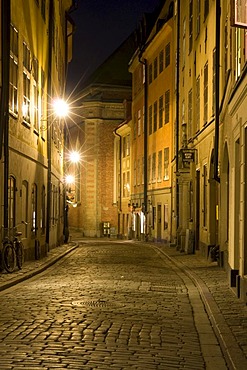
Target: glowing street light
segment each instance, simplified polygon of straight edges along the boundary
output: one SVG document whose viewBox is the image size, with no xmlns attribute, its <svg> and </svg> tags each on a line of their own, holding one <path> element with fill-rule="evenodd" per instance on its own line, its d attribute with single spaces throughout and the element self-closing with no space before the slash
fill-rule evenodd
<svg viewBox="0 0 247 370">
<path fill-rule="evenodd" d="M 66 175 L 65 180 L 66 184 L 73 184 L 75 180 L 74 176 L 72 175 Z"/>
<path fill-rule="evenodd" d="M 71 162 L 74 163 L 78 163 L 80 160 L 80 153 L 75 151 L 71 151 L 73 152 L 70 152 L 69 157 Z"/>
<path fill-rule="evenodd" d="M 53 105 L 54 111 L 57 116 L 61 118 L 65 117 L 67 116 L 69 112 L 69 108 L 67 103 L 63 99 L 59 99 L 59 98 L 55 100 L 54 99 Z"/>
</svg>

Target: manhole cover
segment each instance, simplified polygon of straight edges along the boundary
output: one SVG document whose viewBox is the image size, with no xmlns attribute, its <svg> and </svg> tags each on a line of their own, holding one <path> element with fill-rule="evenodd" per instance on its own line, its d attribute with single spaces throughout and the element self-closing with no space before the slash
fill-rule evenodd
<svg viewBox="0 0 247 370">
<path fill-rule="evenodd" d="M 114 305 L 111 302 L 99 299 L 100 300 L 96 300 L 84 301 L 86 300 L 73 301 L 72 304 L 73 306 L 82 307 L 110 307 L 108 306 L 112 307 Z"/>
</svg>

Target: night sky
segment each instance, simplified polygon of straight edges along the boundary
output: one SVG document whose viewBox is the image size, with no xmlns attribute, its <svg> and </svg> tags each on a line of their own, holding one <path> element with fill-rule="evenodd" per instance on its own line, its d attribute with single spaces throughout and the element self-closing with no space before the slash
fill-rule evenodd
<svg viewBox="0 0 247 370">
<path fill-rule="evenodd" d="M 144 13 L 152 12 L 161 0 L 78 0 L 78 9 L 70 14 L 76 25 L 76 32 L 74 36 L 73 59 L 69 66 L 67 78 L 67 91 L 71 92 L 79 82 L 89 76 L 114 50 L 118 48 L 121 44 L 136 28 Z"/>
</svg>

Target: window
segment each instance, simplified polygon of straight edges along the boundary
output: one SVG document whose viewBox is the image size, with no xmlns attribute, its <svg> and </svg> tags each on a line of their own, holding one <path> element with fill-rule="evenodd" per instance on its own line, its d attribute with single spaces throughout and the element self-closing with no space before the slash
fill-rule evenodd
<svg viewBox="0 0 247 370">
<path fill-rule="evenodd" d="M 160 129 L 163 125 L 163 109 L 164 111 L 163 104 L 163 94 L 159 99 L 159 127 Z"/>
<path fill-rule="evenodd" d="M 126 195 L 126 174 L 127 173 L 123 172 L 123 196 L 125 199 Z"/>
<path fill-rule="evenodd" d="M 152 158 L 152 182 L 156 182 L 156 153 L 153 153 Z"/>
<path fill-rule="evenodd" d="M 199 75 L 196 81 L 196 131 L 197 133 L 200 129 L 200 77 Z"/>
<path fill-rule="evenodd" d="M 170 43 L 168 43 L 165 48 L 165 67 L 168 67 L 170 64 Z"/>
<path fill-rule="evenodd" d="M 204 124 L 206 124 L 208 120 L 208 63 L 206 63 L 204 67 Z"/>
<path fill-rule="evenodd" d="M 165 147 L 167 148 L 164 148 L 164 180 L 169 180 L 169 147 Z"/>
<path fill-rule="evenodd" d="M 160 182 L 162 179 L 162 151 L 161 149 L 158 153 L 158 181 Z"/>
<path fill-rule="evenodd" d="M 165 93 L 165 124 L 168 123 L 169 123 L 170 115 L 169 111 L 170 109 L 170 90 L 167 90 Z"/>
<path fill-rule="evenodd" d="M 139 137 L 141 134 L 141 110 L 138 110 L 137 126 L 137 133 Z"/>
<path fill-rule="evenodd" d="M 192 89 L 191 89 L 188 94 L 188 138 L 190 139 L 192 136 Z"/>
<path fill-rule="evenodd" d="M 148 158 L 148 180 L 150 184 L 151 182 L 151 178 L 152 174 L 151 169 L 151 163 L 152 165 L 151 160 L 151 155 L 149 155 Z"/>
<path fill-rule="evenodd" d="M 164 52 L 162 49 L 159 54 L 159 72 L 160 74 L 163 70 L 164 66 Z"/>
<path fill-rule="evenodd" d="M 201 10 L 201 0 L 196 0 L 196 38 L 199 34 L 200 32 L 200 26 Z"/>
<path fill-rule="evenodd" d="M 241 29 L 237 28 L 235 29 L 236 45 L 236 49 L 235 66 L 235 76 L 236 80 L 238 79 L 241 73 Z"/>
<path fill-rule="evenodd" d="M 137 171 L 136 164 L 136 160 L 134 160 L 134 179 L 133 177 L 134 184 L 132 185 L 136 186 L 137 182 Z"/>
<path fill-rule="evenodd" d="M 206 19 L 209 13 L 209 0 L 204 0 L 204 21 Z"/>
<path fill-rule="evenodd" d="M 155 101 L 154 105 L 153 120 L 153 132 L 156 132 L 157 130 L 157 101 Z"/>
<path fill-rule="evenodd" d="M 182 44 L 182 65 L 183 69 L 185 67 L 186 51 L 186 20 L 184 17 L 183 23 L 183 27 Z"/>
<path fill-rule="evenodd" d="M 157 56 L 154 60 L 154 72 L 153 70 L 154 77 L 154 81 L 157 77 L 158 73 L 158 61 Z"/>
<path fill-rule="evenodd" d="M 193 0 L 190 0 L 189 5 L 189 52 L 193 51 L 192 50 L 193 40 Z"/>
<path fill-rule="evenodd" d="M 213 116 L 215 113 L 215 102 L 216 86 L 216 49 L 214 49 L 213 52 L 213 68 L 212 85 L 212 110 Z"/>
<path fill-rule="evenodd" d="M 9 228 L 13 228 L 15 225 L 16 206 L 16 181 L 14 177 L 12 176 L 10 176 L 8 182 L 8 226 Z"/>
<path fill-rule="evenodd" d="M 153 83 L 152 82 L 152 78 L 153 68 L 152 64 L 150 64 L 148 69 L 149 73 L 149 84 Z"/>
<path fill-rule="evenodd" d="M 23 45 L 23 101 L 22 110 L 23 118 L 26 123 L 30 123 L 30 51 L 26 44 L 24 42 Z"/>
<path fill-rule="evenodd" d="M 31 226 L 31 230 L 32 236 L 36 236 L 37 232 L 37 224 L 38 226 L 37 219 L 37 185 L 35 184 L 32 185 L 31 202 L 31 213 L 32 211 L 31 220 L 32 218 Z"/>
<path fill-rule="evenodd" d="M 137 185 L 140 185 L 141 181 L 141 171 L 140 162 L 140 158 L 138 158 L 137 163 Z"/>
<path fill-rule="evenodd" d="M 137 119 L 137 114 L 135 111 L 134 115 L 133 126 L 133 138 L 136 139 L 136 133 Z"/>
<path fill-rule="evenodd" d="M 18 99 L 17 95 L 18 81 L 18 31 L 11 24 L 10 29 L 10 56 L 9 77 L 9 109 L 11 113 L 17 114 L 18 112 Z"/>
<path fill-rule="evenodd" d="M 124 158 L 130 155 L 130 135 L 126 135 L 128 136 L 124 136 L 123 139 L 123 158 Z"/>
<path fill-rule="evenodd" d="M 39 100 L 38 81 L 38 69 L 39 71 L 38 61 L 35 57 L 32 62 L 33 76 L 33 121 L 34 129 L 37 131 L 39 131 Z"/>
<path fill-rule="evenodd" d="M 152 108 L 153 110 L 152 106 L 153 105 L 149 106 L 149 135 L 153 134 L 152 133 Z"/>
<path fill-rule="evenodd" d="M 46 0 L 41 0 L 41 13 L 42 17 L 44 20 L 45 22 L 46 18 Z"/>
<path fill-rule="evenodd" d="M 126 138 L 126 156 L 130 156 L 130 135 L 127 135 Z"/>
<path fill-rule="evenodd" d="M 42 138 L 44 137 L 45 127 L 44 123 L 46 120 L 46 105 L 45 107 L 46 102 L 45 97 L 46 97 L 45 90 L 45 73 L 43 69 L 41 67 L 41 110 L 40 114 L 41 118 L 41 124 L 40 126 L 41 130 L 41 134 Z"/>
</svg>

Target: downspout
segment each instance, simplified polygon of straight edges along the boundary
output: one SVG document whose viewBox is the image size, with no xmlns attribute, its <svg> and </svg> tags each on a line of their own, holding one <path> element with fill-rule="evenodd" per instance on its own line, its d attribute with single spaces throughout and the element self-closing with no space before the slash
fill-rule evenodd
<svg viewBox="0 0 247 370">
<path fill-rule="evenodd" d="M 49 250 L 50 235 L 51 211 L 51 141 L 50 122 L 48 122 L 47 137 L 47 162 L 48 167 L 47 180 L 47 206 L 46 229 L 46 246 L 48 252 Z M 48 44 L 48 81 L 47 88 L 49 100 L 48 105 L 50 105 L 52 97 L 52 84 L 51 80 L 52 74 L 52 55 L 53 33 L 53 14 L 54 10 L 53 5 L 53 0 L 50 0 L 49 5 L 49 13 Z"/>
<path fill-rule="evenodd" d="M 120 187 L 119 194 L 119 205 L 118 209 L 122 212 L 122 137 L 121 135 L 117 133 L 117 129 L 118 128 L 114 129 L 114 134 L 119 137 L 120 142 L 119 143 L 119 161 L 120 159 L 119 168 L 120 175 L 119 184 L 119 189 Z M 120 234 L 120 218 L 118 214 L 118 234 Z"/>
<path fill-rule="evenodd" d="M 7 229 L 9 225 L 8 224 L 8 190 L 9 168 L 9 104 L 8 100 L 9 98 L 9 71 L 10 49 L 10 33 L 11 11 L 11 5 L 9 0 L 2 0 L 2 7 L 1 11 L 2 17 L 2 57 L 2 85 L 1 108 L 1 122 L 0 122 L 3 126 L 4 152 L 4 182 L 3 186 L 4 190 L 4 211 L 3 220 L 4 228 Z M 2 139 L 1 141 L 1 155 L 2 153 Z"/>
<path fill-rule="evenodd" d="M 215 70 L 215 133 L 214 154 L 214 178 L 219 184 L 220 182 L 220 178 L 218 173 L 219 155 L 219 117 L 220 113 L 219 108 L 219 82 L 220 60 L 220 15 L 221 11 L 220 6 L 220 0 L 216 0 L 216 41 Z"/>
<path fill-rule="evenodd" d="M 179 75 L 180 61 L 179 57 L 180 51 L 180 0 L 177 0 L 177 52 L 176 57 L 177 61 L 176 70 L 176 119 L 176 219 L 177 223 L 176 224 L 178 230 L 180 224 L 179 209 L 179 182 L 178 178 L 179 168 Z"/>
<path fill-rule="evenodd" d="M 142 51 L 139 56 L 139 61 L 144 67 L 144 72 L 145 76 L 144 83 L 144 131 L 144 149 L 143 147 L 144 153 L 144 170 L 143 168 L 144 174 L 144 211 L 146 223 L 145 228 L 145 241 L 147 238 L 148 232 L 147 227 L 147 223 L 148 203 L 147 190 L 148 190 L 147 186 L 148 182 L 147 175 L 148 177 L 147 170 L 147 164 L 148 144 L 148 124 L 147 120 L 148 104 L 148 93 L 147 72 L 147 61 L 145 58 L 143 62 L 141 59 L 142 55 Z"/>
</svg>

